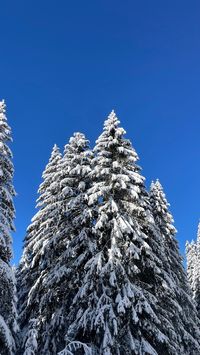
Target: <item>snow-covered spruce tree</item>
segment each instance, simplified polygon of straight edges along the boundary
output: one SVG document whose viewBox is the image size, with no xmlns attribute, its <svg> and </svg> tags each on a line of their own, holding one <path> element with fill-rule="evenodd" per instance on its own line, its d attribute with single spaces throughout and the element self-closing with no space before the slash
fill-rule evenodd
<svg viewBox="0 0 200 355">
<path fill-rule="evenodd" d="M 164 242 L 165 252 L 165 259 L 163 259 L 163 268 L 165 272 L 165 277 L 171 288 L 166 288 L 162 294 L 160 294 L 159 301 L 161 322 L 163 321 L 162 317 L 165 316 L 172 325 L 171 329 L 169 328 L 168 336 L 178 345 L 177 353 L 184 354 L 196 354 L 200 352 L 200 332 L 199 330 L 200 324 L 191 294 L 179 250 L 178 243 L 176 239 L 176 230 L 173 224 L 173 219 L 171 214 L 168 209 L 169 205 L 167 201 L 160 182 L 157 179 L 156 183 L 152 182 L 150 190 L 150 201 L 155 222 L 159 229 Z"/>
<path fill-rule="evenodd" d="M 187 273 L 188 281 L 194 296 L 195 284 L 195 272 L 197 269 L 197 245 L 195 241 L 193 239 L 190 244 L 187 240 L 186 245 L 186 251 L 187 269 Z"/>
<path fill-rule="evenodd" d="M 58 147 L 54 145 L 49 162 L 46 167 L 42 175 L 43 181 L 40 186 L 38 192 L 40 195 L 37 201 L 37 205 L 40 209 L 33 218 L 31 224 L 28 228 L 24 243 L 24 248 L 23 255 L 21 259 L 17 274 L 18 302 L 19 316 L 19 320 L 21 331 L 21 342 L 19 348 L 19 354 L 23 354 L 27 355 L 38 354 L 37 349 L 39 345 L 37 339 L 38 330 L 41 329 L 41 320 L 39 311 L 41 295 L 43 294 L 43 276 L 49 266 L 49 259 L 45 252 L 45 247 L 51 237 L 57 230 L 57 225 L 59 217 L 57 207 L 58 201 L 58 197 L 60 190 L 60 185 L 57 177 L 62 156 L 61 155 Z"/>
<path fill-rule="evenodd" d="M 93 181 L 92 187 L 87 191 L 88 207 L 92 207 L 93 229 L 88 233 L 81 251 L 79 251 L 78 259 L 83 258 L 84 262 L 79 269 L 81 273 L 81 281 L 78 275 L 78 269 L 74 272 L 75 279 L 70 286 L 76 288 L 78 283 L 77 292 L 69 309 L 67 320 L 68 328 L 66 334 L 66 347 L 58 354 L 62 355 L 75 354 L 116 355 L 129 354 L 133 355 L 142 354 L 160 355 L 176 354 L 176 348 L 162 330 L 164 328 L 159 319 L 159 313 L 157 295 L 162 291 L 164 280 L 161 258 L 164 252 L 162 239 L 151 214 L 148 196 L 144 184 L 144 179 L 140 174 L 140 169 L 136 164 L 138 157 L 129 140 L 124 138 L 125 130 L 119 127 L 119 122 L 113 110 L 105 122 L 103 132 L 97 141 L 94 151 L 95 155 L 90 176 Z"/>
<path fill-rule="evenodd" d="M 14 273 L 9 262 L 12 256 L 12 240 L 11 233 L 14 229 L 13 220 L 15 216 L 15 211 L 13 203 L 13 196 L 15 196 L 15 191 L 13 185 L 13 176 L 14 170 L 12 160 L 12 154 L 6 142 L 12 141 L 11 136 L 11 130 L 7 123 L 5 112 L 5 104 L 3 100 L 0 103 L 0 355 L 8 355 L 15 354 L 15 344 L 17 328 L 16 318 L 15 297 L 15 284 Z"/>
<path fill-rule="evenodd" d="M 63 348 L 65 344 L 65 336 L 69 323 L 67 318 L 70 306 L 82 276 L 82 271 L 81 267 L 89 251 L 90 245 L 86 242 L 91 229 L 89 225 L 90 217 L 90 209 L 85 209 L 86 203 L 85 192 L 88 187 L 89 183 L 88 175 L 91 170 L 91 159 L 92 153 L 89 147 L 89 142 L 82 133 L 76 133 L 70 139 L 69 143 L 65 147 L 63 159 L 61 165 L 62 166 L 60 183 L 62 194 L 60 199 L 62 214 L 62 218 L 60 219 L 57 232 L 48 243 L 54 246 L 54 254 L 51 263 L 51 267 L 44 278 L 44 283 L 45 293 L 41 300 L 40 306 L 43 323 L 46 327 L 41 335 L 40 347 L 38 349 L 38 354 L 52 355 L 55 354 Z M 84 247 L 85 255 L 82 252 Z M 50 249 L 47 244 L 46 249 Z M 87 243 L 87 251 L 85 246 Z"/>
<path fill-rule="evenodd" d="M 199 222 L 197 236 L 197 241 L 195 242 L 187 243 L 187 247 L 186 251 L 187 257 L 187 270 L 189 282 L 193 293 L 193 297 L 196 303 L 198 314 L 200 318 L 200 224 Z"/>
<path fill-rule="evenodd" d="M 63 158 L 61 162 L 60 167 L 58 174 L 60 183 L 59 209 L 61 216 L 59 223 L 58 233 L 53 237 L 51 241 L 54 245 L 54 249 L 55 257 L 57 256 L 57 247 L 59 256 L 61 252 L 61 246 L 64 251 L 66 250 L 66 243 L 68 240 L 66 237 L 66 223 L 71 218 L 68 218 L 69 210 L 69 203 L 72 203 L 73 199 L 80 195 L 80 191 L 84 190 L 85 183 L 84 178 L 89 169 L 91 158 L 91 151 L 89 148 L 89 142 L 83 133 L 77 132 L 76 131 L 70 139 L 68 144 L 65 145 L 64 150 Z"/>
</svg>

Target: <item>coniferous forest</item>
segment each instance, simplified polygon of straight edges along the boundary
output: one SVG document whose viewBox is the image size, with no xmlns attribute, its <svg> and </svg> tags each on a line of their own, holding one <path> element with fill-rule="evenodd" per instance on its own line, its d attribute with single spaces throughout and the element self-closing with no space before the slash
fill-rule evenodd
<svg viewBox="0 0 200 355">
<path fill-rule="evenodd" d="M 0 280 L 0 355 L 196 355 L 200 353 L 200 226 L 198 230 L 197 241 L 187 242 L 186 248 L 187 264 L 187 273 L 184 267 L 176 236 L 176 229 L 163 188 L 159 180 L 152 183 L 148 191 L 145 185 L 145 179 L 138 164 L 138 156 L 113 110 L 105 120 L 102 134 L 97 138 L 95 146 L 91 148 L 88 140 L 83 133 L 74 133 L 65 146 L 63 154 L 55 144 L 42 176 L 42 182 L 38 189 L 37 212 L 33 217 L 25 235 L 23 253 L 17 269 L 12 267 L 12 233 L 15 229 L 14 225 L 15 211 L 13 200 L 16 194 L 13 185 L 14 170 L 10 145 L 12 138 L 11 129 L 7 123 L 5 102 L 1 100 L 0 105 Z"/>
</svg>

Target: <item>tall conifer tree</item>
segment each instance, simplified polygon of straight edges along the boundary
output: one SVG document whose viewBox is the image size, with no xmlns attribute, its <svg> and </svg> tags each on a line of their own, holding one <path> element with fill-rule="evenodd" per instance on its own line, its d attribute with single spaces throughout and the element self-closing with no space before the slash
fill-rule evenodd
<svg viewBox="0 0 200 355">
<path fill-rule="evenodd" d="M 158 180 L 156 182 L 152 182 L 150 192 L 150 200 L 156 225 L 157 225 L 164 242 L 165 257 L 163 260 L 163 269 L 165 272 L 165 279 L 170 287 L 163 288 L 163 294 L 160 294 L 159 300 L 161 323 L 163 323 L 162 317 L 163 313 L 168 322 L 163 324 L 171 341 L 175 345 L 177 354 L 197 354 L 200 350 L 200 334 L 199 330 L 200 324 L 192 299 L 186 275 L 179 250 L 178 243 L 176 239 L 176 230 L 173 224 L 173 219 L 171 214 L 168 209 L 169 205 L 164 194 L 162 186 Z"/>
<path fill-rule="evenodd" d="M 60 190 L 60 185 L 57 177 L 60 166 L 61 158 L 62 158 L 58 147 L 54 145 L 49 162 L 46 167 L 42 175 L 43 181 L 40 186 L 38 192 L 40 195 L 37 201 L 37 205 L 40 209 L 33 218 L 30 226 L 28 227 L 25 239 L 23 255 L 17 273 L 18 295 L 19 299 L 18 303 L 19 313 L 19 319 L 21 331 L 20 355 L 22 353 L 25 355 L 34 354 L 38 354 L 38 342 L 39 332 L 41 329 L 40 302 L 41 296 L 44 291 L 43 282 L 43 276 L 48 268 L 49 266 L 49 260 L 46 254 L 45 246 L 57 230 L 57 225 L 59 217 L 60 217 L 57 210 L 58 197 Z"/>
<path fill-rule="evenodd" d="M 186 250 L 187 268 L 187 275 L 189 283 L 190 286 L 193 293 L 193 297 L 194 297 L 195 285 L 195 276 L 197 265 L 198 260 L 197 259 L 197 246 L 195 241 L 193 239 L 190 244 L 187 240 L 186 245 Z"/>
<path fill-rule="evenodd" d="M 85 202 L 85 191 L 89 182 L 88 175 L 91 169 L 90 165 L 92 153 L 89 147 L 89 142 L 82 133 L 75 133 L 70 139 L 69 143 L 65 147 L 64 154 L 61 165 L 60 188 L 60 209 L 62 212 L 62 217 L 59 222 L 57 232 L 52 238 L 49 243 L 54 245 L 54 254 L 51 263 L 51 267 L 45 279 L 45 285 L 46 291 L 40 305 L 44 305 L 44 313 L 43 318 L 46 325 L 46 335 L 38 354 L 50 355 L 55 354 L 62 349 L 65 343 L 64 337 L 69 324 L 67 317 L 74 294 L 81 277 L 81 266 L 84 256 L 77 258 L 80 251 L 86 243 L 87 233 L 87 227 L 84 228 L 82 221 L 88 218 L 84 210 Z M 49 249 L 48 244 L 46 249 Z"/>
<path fill-rule="evenodd" d="M 22 338 L 21 353 L 25 355 L 33 354 L 36 355 L 50 355 L 56 354 L 59 349 L 62 349 L 64 342 L 64 336 L 66 329 L 65 315 L 68 310 L 66 307 L 69 302 L 67 294 L 69 278 L 66 264 L 67 258 L 67 251 L 69 240 L 74 238 L 76 235 L 75 227 L 71 225 L 71 214 L 73 209 L 75 214 L 84 199 L 84 193 L 86 181 L 85 177 L 90 170 L 90 166 L 91 152 L 88 146 L 88 142 L 83 134 L 76 132 L 65 147 L 64 154 L 62 160 L 57 147 L 54 147 L 50 160 L 43 174 L 44 180 L 39 189 L 40 196 L 37 205 L 40 209 L 29 228 L 25 241 L 25 247 L 22 259 L 18 273 L 20 320 L 22 331 Z M 70 277 L 74 276 L 71 271 Z M 22 286 L 22 292 L 19 290 Z"/>
<path fill-rule="evenodd" d="M 0 355 L 15 355 L 15 342 L 17 329 L 15 301 L 15 283 L 13 271 L 11 267 L 10 262 L 12 255 L 12 241 L 11 232 L 15 230 L 13 222 L 15 215 L 15 211 L 13 203 L 13 196 L 15 196 L 15 191 L 13 185 L 13 176 L 14 170 L 12 160 L 12 154 L 10 149 L 7 144 L 8 142 L 12 141 L 11 134 L 11 130 L 7 122 L 5 111 L 6 106 L 3 100 L 0 103 Z"/>
<path fill-rule="evenodd" d="M 197 238 L 196 242 L 193 241 L 190 243 L 187 242 L 186 247 L 187 267 L 188 281 L 189 279 L 190 286 L 192 290 L 194 300 L 196 303 L 198 314 L 200 318 L 200 224 L 199 222 L 197 234 Z"/>
<path fill-rule="evenodd" d="M 164 252 L 164 244 L 151 214 L 148 196 L 144 184 L 144 179 L 140 174 L 140 169 L 136 164 L 138 157 L 129 140 L 124 138 L 125 130 L 119 127 L 119 122 L 113 110 L 104 124 L 104 131 L 97 141 L 94 151 L 95 155 L 90 176 L 93 181 L 92 187 L 87 191 L 88 199 L 88 206 L 92 206 L 93 224 L 92 233 L 87 234 L 87 241 L 82 250 L 82 255 L 86 255 L 88 245 L 92 245 L 82 268 L 81 279 L 68 316 L 71 323 L 66 334 L 66 346 L 59 354 L 97 354 L 101 355 L 140 354 L 171 354 L 175 349 L 164 332 L 159 317 L 157 291 L 161 292 L 164 279 L 161 256 Z"/>
</svg>

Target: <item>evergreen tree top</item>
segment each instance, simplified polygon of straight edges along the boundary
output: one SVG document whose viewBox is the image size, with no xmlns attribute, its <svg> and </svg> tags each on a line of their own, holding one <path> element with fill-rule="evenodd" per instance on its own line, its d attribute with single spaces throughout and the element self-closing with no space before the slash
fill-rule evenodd
<svg viewBox="0 0 200 355">
<path fill-rule="evenodd" d="M 199 245 L 200 241 L 200 223 L 199 221 L 197 232 L 197 242 Z"/>
<path fill-rule="evenodd" d="M 163 190 L 163 188 L 159 180 L 160 179 L 156 179 L 156 182 L 152 181 L 150 187 L 150 192 L 151 196 L 153 196 L 155 200 L 155 202 L 162 201 L 162 202 L 166 207 L 170 206 L 170 205 L 167 200 L 165 194 Z"/>
<path fill-rule="evenodd" d="M 158 215 L 162 214 L 162 219 L 163 217 L 165 221 L 168 225 L 168 229 L 170 226 L 170 231 L 173 235 L 177 232 L 174 226 L 173 225 L 174 221 L 172 216 L 168 209 L 169 206 L 170 208 L 170 204 L 168 202 L 162 186 L 159 180 L 158 178 L 156 181 L 152 181 L 150 188 L 150 198 L 152 207 L 154 211 L 155 217 L 157 219 Z"/>
<path fill-rule="evenodd" d="M 100 137 L 111 136 L 112 136 L 116 138 L 121 138 L 126 132 L 123 128 L 119 127 L 120 122 L 113 109 L 106 120 L 105 119 L 104 125 L 103 132 L 97 140 L 97 142 L 102 138 Z"/>
<path fill-rule="evenodd" d="M 52 154 L 53 156 L 53 153 L 57 153 L 55 154 L 60 153 L 60 150 L 58 146 L 56 145 L 58 144 L 54 144 L 52 151 L 51 155 Z"/>
<path fill-rule="evenodd" d="M 6 113 L 5 115 L 6 109 L 6 105 L 4 100 L 3 100 L 1 101 L 0 102 L 0 140 L 1 142 L 12 141 L 11 133 L 11 129 L 7 122 Z"/>
<path fill-rule="evenodd" d="M 85 141 L 89 142 L 88 141 L 83 133 L 79 132 L 74 132 L 72 137 L 70 137 L 69 143 L 73 145 L 74 144 L 76 146 L 81 146 L 85 144 Z"/>
<path fill-rule="evenodd" d="M 159 180 L 160 179 L 156 179 L 155 183 L 153 180 L 151 183 L 150 190 L 153 191 L 153 190 L 155 191 L 159 191 L 162 197 L 165 201 L 168 206 L 169 206 L 169 204 L 166 199 L 165 192 L 164 194 L 163 188 Z"/>
<path fill-rule="evenodd" d="M 120 123 L 120 122 L 113 109 L 110 114 L 109 114 L 107 119 L 105 120 L 104 125 L 104 130 L 107 130 L 111 132 L 112 129 L 116 129 Z M 123 130 L 123 134 L 127 133 L 126 132 L 124 129 L 120 129 Z"/>
<path fill-rule="evenodd" d="M 60 148 L 56 145 L 58 144 L 54 144 L 54 146 L 53 146 L 49 161 L 49 163 L 53 160 L 55 156 L 61 158 L 62 158 L 62 154 L 60 152 Z"/>
<path fill-rule="evenodd" d="M 36 200 L 39 201 L 43 199 L 43 192 L 45 195 L 47 187 L 49 188 L 50 184 L 54 182 L 54 178 L 53 180 L 54 175 L 58 168 L 60 162 L 62 158 L 59 147 L 55 144 L 54 144 L 49 161 L 45 168 L 45 169 L 42 175 L 43 181 L 40 185 L 39 190 L 38 188 L 38 193 L 42 195 Z M 40 206 L 40 204 L 36 206 Z"/>
<path fill-rule="evenodd" d="M 157 178 L 155 182 L 153 181 L 152 180 L 151 187 L 154 188 L 155 187 L 160 190 L 163 191 L 163 188 L 158 178 Z"/>
<path fill-rule="evenodd" d="M 104 163 L 108 164 L 110 158 L 114 159 L 115 158 L 123 160 L 128 158 L 128 159 L 131 164 L 136 162 L 139 158 L 130 141 L 123 136 L 127 133 L 123 128 L 119 126 L 120 122 L 113 109 L 104 123 L 103 132 L 96 141 L 96 145 L 93 152 L 98 153 L 100 161 L 103 158 Z M 138 166 L 136 170 L 141 170 Z"/>
<path fill-rule="evenodd" d="M 85 150 L 89 149 L 89 142 L 86 138 L 84 134 L 79 132 L 75 132 L 71 138 L 69 139 L 69 143 L 66 144 L 64 148 L 64 158 L 68 156 L 68 154 L 72 153 L 73 155 L 73 152 L 80 153 Z"/>
</svg>

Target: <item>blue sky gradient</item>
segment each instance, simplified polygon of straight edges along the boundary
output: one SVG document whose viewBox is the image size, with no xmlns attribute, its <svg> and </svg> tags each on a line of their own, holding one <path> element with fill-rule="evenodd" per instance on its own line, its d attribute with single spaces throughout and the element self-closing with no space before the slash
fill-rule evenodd
<svg viewBox="0 0 200 355">
<path fill-rule="evenodd" d="M 8 122 L 12 126 L 14 142 L 11 147 L 14 155 L 15 173 L 15 186 L 18 193 L 15 203 L 17 212 L 16 225 L 17 231 L 14 235 L 15 264 L 19 260 L 25 231 L 35 211 L 36 192 L 41 181 L 41 174 L 48 160 L 53 144 L 57 143 L 62 148 L 74 131 L 83 131 L 90 140 L 92 145 L 102 130 L 103 121 L 112 109 L 114 109 L 140 157 L 140 162 L 148 187 L 152 179 L 159 178 L 169 199 L 177 230 L 182 253 L 186 239 L 195 238 L 200 213 L 199 208 L 200 194 L 199 181 L 200 167 L 199 163 L 200 147 L 199 133 L 200 127 L 200 1 L 194 1 L 128 1 L 108 0 L 70 1 L 66 0 L 16 1 L 0 1 L 1 9 L 0 31 L 1 35 L 0 78 L 0 98 L 6 99 Z"/>
</svg>

